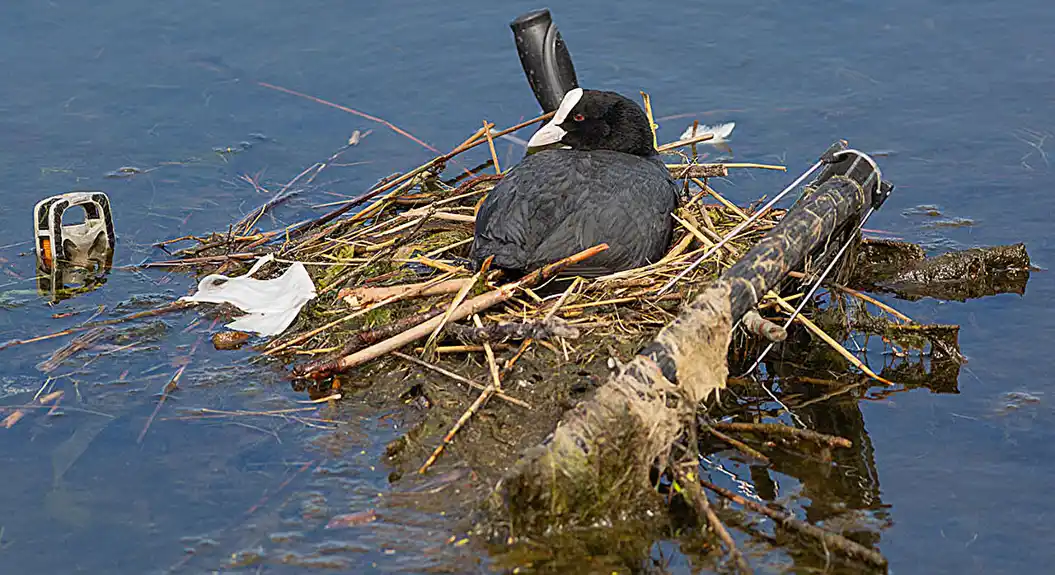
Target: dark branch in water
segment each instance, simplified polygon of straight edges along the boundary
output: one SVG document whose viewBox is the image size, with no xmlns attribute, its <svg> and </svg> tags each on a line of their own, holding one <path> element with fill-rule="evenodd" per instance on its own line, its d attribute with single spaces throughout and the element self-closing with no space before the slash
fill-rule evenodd
<svg viewBox="0 0 1055 575">
<path fill-rule="evenodd" d="M 700 484 L 717 494 L 751 510 L 767 516 L 786 528 L 819 540 L 825 548 L 839 551 L 852 558 L 880 568 L 886 567 L 887 561 L 880 553 L 854 542 L 842 536 L 797 519 L 789 514 L 744 498 L 728 490 L 700 478 Z"/>
<path fill-rule="evenodd" d="M 763 435 L 772 435 L 799 440 L 803 440 L 819 444 L 828 447 L 838 447 L 849 448 L 853 446 L 850 440 L 820 433 L 807 429 L 802 429 L 774 423 L 720 423 L 716 422 L 711 425 L 716 429 L 744 433 L 753 433 Z"/>
<path fill-rule="evenodd" d="M 694 472 L 678 472 L 678 477 L 685 499 L 694 507 L 698 514 L 704 516 L 708 524 L 726 547 L 730 556 L 736 564 L 739 574 L 750 574 L 754 572 L 742 554 L 737 548 L 735 543 L 728 531 L 712 508 L 705 492 L 700 488 L 700 484 L 696 481 Z"/>
</svg>

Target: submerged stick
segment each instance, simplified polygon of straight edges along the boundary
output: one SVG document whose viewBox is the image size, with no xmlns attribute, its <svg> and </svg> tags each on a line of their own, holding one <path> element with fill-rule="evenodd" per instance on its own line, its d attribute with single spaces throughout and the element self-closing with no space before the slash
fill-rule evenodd
<svg viewBox="0 0 1055 575">
<path fill-rule="evenodd" d="M 153 422 L 163 406 L 171 391 L 173 391 L 178 388 L 178 383 L 188 365 L 182 365 L 175 373 L 163 388 L 161 396 L 157 404 L 145 424 L 137 438 L 137 444 L 141 444 Z M 199 342 L 202 340 L 199 337 Z"/>
<path fill-rule="evenodd" d="M 152 424 L 162 408 L 170 394 L 179 388 L 179 382 L 196 351 L 204 338 L 204 334 L 201 334 L 196 340 L 185 357 L 185 362 L 175 373 L 168 383 L 166 383 L 162 390 L 161 396 L 154 410 L 148 418 L 137 439 L 137 445 L 142 443 Z"/>
<path fill-rule="evenodd" d="M 825 342 L 826 344 L 852 364 L 870 377 L 889 386 L 897 385 L 873 372 L 869 367 L 810 320 L 802 315 L 795 315 L 794 320 L 806 327 L 809 331 Z M 794 307 L 781 298 L 777 297 L 776 301 L 784 310 L 790 313 L 795 312 Z"/>
<path fill-rule="evenodd" d="M 869 295 L 847 287 L 837 284 L 831 284 L 834 288 L 860 300 L 870 303 L 875 306 L 907 324 L 915 324 L 914 320 L 891 306 L 888 305 Z"/>
<path fill-rule="evenodd" d="M 178 300 L 160 308 L 130 314 L 116 318 L 88 323 L 49 334 L 23 340 L 11 340 L 0 345 L 0 350 L 10 347 L 43 341 L 99 327 L 119 324 L 130 321 L 186 309 L 196 306 L 197 302 L 186 302 Z"/>
<path fill-rule="evenodd" d="M 910 324 L 917 323 L 906 315 L 896 309 L 869 295 L 859 291 L 836 283 L 828 282 L 828 285 L 851 296 L 871 304 L 904 322 Z M 807 274 L 800 272 L 791 272 L 788 276 L 804 279 L 808 278 Z"/>
<path fill-rule="evenodd" d="M 727 435 L 718 430 L 712 425 L 707 425 L 703 428 L 712 435 L 722 441 L 732 446 L 746 455 L 753 458 L 766 465 L 770 465 L 770 459 L 759 451 L 751 447 L 745 443 Z"/>
<path fill-rule="evenodd" d="M 711 506 L 709 500 L 697 481 L 693 472 L 686 472 L 680 469 L 677 474 L 682 495 L 690 502 L 699 514 L 703 515 L 710 527 L 726 547 L 729 555 L 733 559 L 740 574 L 750 574 L 754 572 L 742 554 L 738 549 L 733 539 Z"/>
<path fill-rule="evenodd" d="M 717 423 L 711 424 L 715 429 L 729 431 L 767 435 L 773 435 L 807 441 L 833 448 L 838 447 L 851 448 L 853 444 L 850 440 L 840 437 L 821 433 L 807 429 L 802 429 L 775 423 L 757 423 L 737 422 Z"/>
<path fill-rule="evenodd" d="M 27 413 L 26 409 L 35 408 L 49 408 L 49 414 L 58 404 L 56 400 L 60 400 L 66 392 L 59 390 L 41 397 L 33 399 L 40 405 L 22 406 L 4 406 L 4 408 L 14 408 L 14 411 L 0 422 L 0 426 L 8 430 L 25 417 Z M 48 405 L 54 403 L 54 405 Z"/>
<path fill-rule="evenodd" d="M 700 484 L 717 494 L 753 511 L 763 514 L 775 521 L 784 527 L 819 540 L 824 545 L 825 549 L 835 549 L 855 559 L 860 560 L 877 567 L 887 567 L 887 561 L 881 554 L 840 535 L 797 519 L 786 513 L 744 498 L 739 495 L 700 478 Z"/>
<path fill-rule="evenodd" d="M 263 87 L 299 97 L 349 113 L 380 124 L 426 148 L 427 149 L 436 153 L 440 153 L 439 150 L 416 137 L 412 134 L 390 122 L 381 118 L 341 105 L 313 96 L 287 88 L 258 80 L 257 84 Z"/>
<path fill-rule="evenodd" d="M 78 353 L 91 347 L 106 337 L 110 335 L 111 331 L 105 327 L 97 327 L 76 338 L 66 345 L 53 353 L 49 359 L 37 365 L 38 370 L 46 374 L 50 373 L 56 369 L 65 361 Z"/>
</svg>

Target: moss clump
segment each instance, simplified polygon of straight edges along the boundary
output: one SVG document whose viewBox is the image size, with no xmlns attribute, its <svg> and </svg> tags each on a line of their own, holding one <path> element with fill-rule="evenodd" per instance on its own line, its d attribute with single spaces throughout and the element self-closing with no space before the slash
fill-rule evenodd
<svg viewBox="0 0 1055 575">
<path fill-rule="evenodd" d="M 386 307 L 383 307 L 371 310 L 364 314 L 362 318 L 364 325 L 368 327 L 375 327 L 389 323 L 393 318 L 393 309 Z"/>
<path fill-rule="evenodd" d="M 325 286 L 329 286 L 348 269 L 348 265 L 332 265 L 326 267 L 318 283 Z M 355 250 L 354 246 L 342 246 L 336 250 L 333 255 L 336 261 L 349 260 L 355 256 Z"/>
</svg>

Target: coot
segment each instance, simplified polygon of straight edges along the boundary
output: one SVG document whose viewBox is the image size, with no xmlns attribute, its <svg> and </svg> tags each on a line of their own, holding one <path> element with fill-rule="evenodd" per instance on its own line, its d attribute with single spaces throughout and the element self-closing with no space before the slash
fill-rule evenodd
<svg viewBox="0 0 1055 575">
<path fill-rule="evenodd" d="M 478 266 L 487 256 L 495 255 L 493 266 L 512 272 L 524 273 L 604 242 L 610 248 L 567 272 L 583 275 L 599 275 L 649 264 L 661 259 L 669 246 L 673 228 L 672 213 L 678 205 L 678 190 L 654 148 L 648 118 L 636 103 L 614 92 L 575 89 L 566 94 L 551 121 L 534 134 L 528 143 L 529 149 L 561 143 L 563 149 L 545 149 L 528 156 L 508 172 L 489 194 L 477 213 L 471 257 Z"/>
</svg>

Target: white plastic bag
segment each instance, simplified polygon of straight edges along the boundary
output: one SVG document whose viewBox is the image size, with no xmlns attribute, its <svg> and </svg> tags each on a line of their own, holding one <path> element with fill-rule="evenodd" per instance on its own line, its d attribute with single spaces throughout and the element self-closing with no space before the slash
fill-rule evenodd
<svg viewBox="0 0 1055 575">
<path fill-rule="evenodd" d="M 197 294 L 183 297 L 181 301 L 216 303 L 228 303 L 247 313 L 226 326 L 230 329 L 270 336 L 282 333 L 294 320 L 302 307 L 317 295 L 315 287 L 303 264 L 296 262 L 280 276 L 269 280 L 258 280 L 250 277 L 265 264 L 273 260 L 273 255 L 269 254 L 258 260 L 246 274 L 231 278 L 217 274 L 207 276 L 199 282 Z"/>
</svg>

